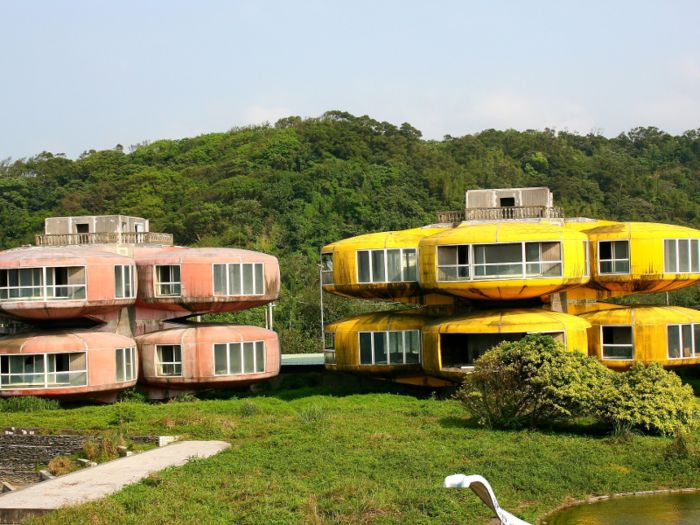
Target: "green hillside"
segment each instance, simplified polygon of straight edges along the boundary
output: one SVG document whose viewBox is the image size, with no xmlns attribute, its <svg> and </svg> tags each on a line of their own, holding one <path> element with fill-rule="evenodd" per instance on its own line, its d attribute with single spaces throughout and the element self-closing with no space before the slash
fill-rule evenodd
<svg viewBox="0 0 700 525">
<path fill-rule="evenodd" d="M 550 131 L 489 131 L 437 141 L 422 140 L 420 131 L 405 123 L 399 126 L 333 110 L 318 118 L 289 117 L 271 125 L 247 127 L 180 140 L 165 140 L 102 151 L 88 151 L 74 161 L 48 151 L 28 159 L 0 161 L 0 250 L 33 242 L 33 235 L 42 231 L 45 217 L 66 215 L 125 214 L 150 218 L 152 231 L 173 233 L 179 245 L 241 247 L 270 253 L 280 258 L 283 288 L 275 316 L 286 352 L 317 351 L 320 323 L 318 312 L 318 252 L 323 244 L 362 233 L 414 227 L 433 222 L 435 211 L 463 209 L 466 189 L 548 185 L 554 192 L 556 204 L 564 207 L 567 215 L 620 220 L 656 221 L 700 227 L 700 128 L 675 137 L 655 128 L 636 128 L 615 138 Z M 374 303 L 328 298 L 327 320 L 382 307 Z M 245 322 L 261 322 L 263 312 L 255 310 L 227 317 Z"/>
</svg>

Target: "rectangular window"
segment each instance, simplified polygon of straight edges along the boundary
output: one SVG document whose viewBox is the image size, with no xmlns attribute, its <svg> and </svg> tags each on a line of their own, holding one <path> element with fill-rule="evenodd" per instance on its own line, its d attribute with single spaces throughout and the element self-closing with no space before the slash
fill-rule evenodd
<svg viewBox="0 0 700 525">
<path fill-rule="evenodd" d="M 695 337 L 700 335 L 700 324 L 691 325 L 690 323 L 683 325 L 667 325 L 667 340 L 668 358 L 672 359 L 689 358 L 695 356 Z"/>
<path fill-rule="evenodd" d="M 460 245 L 456 246 L 437 246 L 438 272 L 438 281 L 456 281 L 469 280 L 471 275 L 470 271 L 469 258 L 470 245 Z"/>
<path fill-rule="evenodd" d="M 156 376 L 182 376 L 181 345 L 156 345 Z"/>
<path fill-rule="evenodd" d="M 214 375 L 234 375 L 260 373 L 265 373 L 265 345 L 264 341 L 255 341 L 251 342 L 221 343 L 214 344 Z"/>
<path fill-rule="evenodd" d="M 601 326 L 602 344 L 602 354 L 604 359 L 630 360 L 634 358 L 633 337 L 632 326 Z"/>
<path fill-rule="evenodd" d="M 156 296 L 163 297 L 172 296 L 174 297 L 181 296 L 181 282 L 180 265 L 157 265 L 155 268 L 155 272 L 156 276 L 155 285 Z"/>
<path fill-rule="evenodd" d="M 417 281 L 417 252 L 415 248 L 363 250 L 357 251 L 357 277 L 359 283 L 382 282 L 412 282 Z"/>
<path fill-rule="evenodd" d="M 84 300 L 86 297 L 86 272 L 85 267 L 45 267 L 46 298 L 54 300 Z"/>
<path fill-rule="evenodd" d="M 321 253 L 321 262 L 322 268 L 321 272 L 322 278 L 322 284 L 334 284 L 333 265 L 333 253 Z"/>
<path fill-rule="evenodd" d="M 46 388 L 57 387 L 86 386 L 87 382 L 87 352 L 73 352 L 75 353 L 40 354 L 0 356 L 0 389 Z"/>
<path fill-rule="evenodd" d="M 585 263 L 584 276 L 589 278 L 590 274 L 590 251 L 589 241 L 584 241 Z"/>
<path fill-rule="evenodd" d="M 84 300 L 86 296 L 86 280 L 85 267 L 41 267 L 39 268 L 12 269 L 0 270 L 0 301 L 64 300 Z"/>
<path fill-rule="evenodd" d="M 134 265 L 114 265 L 115 281 L 115 298 L 134 298 L 136 295 L 135 279 L 136 273 Z"/>
<path fill-rule="evenodd" d="M 335 332 L 324 332 L 324 362 L 327 364 L 336 364 L 335 343 Z"/>
<path fill-rule="evenodd" d="M 630 268 L 629 245 L 629 240 L 622 240 L 620 241 L 599 241 L 598 245 L 599 267 L 599 274 L 630 274 Z"/>
<path fill-rule="evenodd" d="M 697 239 L 664 239 L 664 273 L 700 273 L 700 246 Z"/>
<path fill-rule="evenodd" d="M 214 295 L 225 296 L 254 295 L 264 295 L 264 263 L 232 263 L 230 264 L 213 264 L 213 273 Z"/>
<path fill-rule="evenodd" d="M 419 330 L 397 331 L 359 332 L 360 365 L 380 365 L 415 364 L 420 362 Z"/>
<path fill-rule="evenodd" d="M 130 347 L 128 348 L 121 348 L 115 349 L 116 367 L 116 382 L 132 381 L 137 378 L 137 351 L 136 347 Z"/>
</svg>

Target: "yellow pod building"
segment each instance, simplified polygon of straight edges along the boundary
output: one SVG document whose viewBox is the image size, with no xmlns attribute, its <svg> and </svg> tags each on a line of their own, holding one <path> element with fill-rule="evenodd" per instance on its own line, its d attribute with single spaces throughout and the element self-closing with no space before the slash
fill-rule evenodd
<svg viewBox="0 0 700 525">
<path fill-rule="evenodd" d="M 587 235 L 590 242 L 591 258 L 592 262 L 590 287 L 606 291 L 633 293 L 648 293 L 674 290 L 694 284 L 700 279 L 700 231 L 685 227 L 653 223 L 628 222 L 603 225 L 582 231 Z"/>
<path fill-rule="evenodd" d="M 658 362 L 665 367 L 675 367 L 700 364 L 700 312 L 688 308 L 664 306 L 633 306 L 605 310 L 581 315 L 580 318 L 587 320 L 592 325 L 588 332 L 589 353 L 595 356 L 610 368 L 621 370 L 629 368 L 636 362 L 649 363 Z"/>
<path fill-rule="evenodd" d="M 321 253 L 323 290 L 341 296 L 387 301 L 425 303 L 416 297 L 429 293 L 420 287 L 418 280 L 418 245 L 421 239 L 442 229 L 436 228 L 417 228 L 409 230 L 364 235 L 340 241 L 323 247 Z M 442 303 L 450 302 L 445 299 Z"/>
<path fill-rule="evenodd" d="M 569 229 L 545 223 L 511 222 L 493 222 L 484 224 L 464 224 L 421 239 L 419 246 L 420 276 L 421 287 L 432 292 L 452 295 L 473 300 L 521 300 L 545 296 L 564 291 L 588 283 L 589 277 L 587 250 L 588 239 L 585 234 Z"/>
<path fill-rule="evenodd" d="M 423 328 L 423 371 L 431 376 L 455 382 L 461 381 L 465 375 L 473 370 L 474 362 L 488 350 L 504 341 L 517 341 L 529 334 L 546 334 L 563 343 L 568 350 L 574 352 L 587 353 L 588 347 L 587 331 L 591 325 L 586 319 L 561 313 L 535 309 L 515 309 L 511 310 L 490 310 L 441 318 L 425 324 Z"/>
<path fill-rule="evenodd" d="M 435 315 L 428 315 L 421 309 L 399 311 L 388 311 L 365 314 L 345 319 L 326 326 L 324 332 L 324 352 L 326 367 L 334 371 L 356 373 L 404 383 L 431 386 L 445 386 L 444 382 L 436 381 L 426 376 L 423 372 L 421 362 L 421 330 L 426 323 L 435 320 Z"/>
</svg>

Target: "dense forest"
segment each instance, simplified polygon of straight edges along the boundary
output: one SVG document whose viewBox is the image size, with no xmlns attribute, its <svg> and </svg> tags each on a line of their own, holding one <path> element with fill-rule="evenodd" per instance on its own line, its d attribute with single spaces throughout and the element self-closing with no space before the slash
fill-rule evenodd
<svg viewBox="0 0 700 525">
<path fill-rule="evenodd" d="M 334 110 L 318 118 L 288 117 L 272 125 L 253 126 L 178 140 L 162 140 L 102 151 L 87 150 L 76 161 L 48 151 L 27 159 L 0 161 L 0 250 L 34 242 L 34 234 L 42 232 L 45 217 L 70 215 L 123 214 L 149 218 L 152 231 L 173 233 L 177 243 L 190 246 L 240 247 L 271 253 L 280 259 L 283 287 L 274 318 L 286 352 L 317 351 L 320 344 L 318 272 L 319 249 L 329 242 L 364 233 L 409 228 L 434 222 L 435 211 L 463 209 L 466 189 L 548 185 L 553 190 L 556 204 L 565 208 L 566 216 L 585 216 L 605 219 L 665 222 L 700 228 L 700 128 L 675 137 L 653 127 L 633 129 L 614 138 L 550 130 L 506 131 L 489 130 L 461 137 L 446 136 L 442 141 L 423 140 L 420 131 L 406 123 L 399 126 Z M 326 320 L 334 320 L 356 312 L 380 309 L 381 305 L 326 296 Z M 219 317 L 245 322 L 262 323 L 261 310 Z M 695 293 L 686 292 L 677 301 L 694 301 Z"/>
</svg>

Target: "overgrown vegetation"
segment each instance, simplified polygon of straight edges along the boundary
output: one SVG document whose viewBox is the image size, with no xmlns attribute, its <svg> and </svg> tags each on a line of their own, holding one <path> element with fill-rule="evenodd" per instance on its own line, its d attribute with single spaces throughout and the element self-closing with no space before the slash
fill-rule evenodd
<svg viewBox="0 0 700 525">
<path fill-rule="evenodd" d="M 551 425 L 551 421 L 590 417 L 607 425 L 618 437 L 633 430 L 641 430 L 667 435 L 684 435 L 698 427 L 700 423 L 692 388 L 682 382 L 674 372 L 666 371 L 658 362 L 645 366 L 638 362 L 629 371 L 621 373 L 613 372 L 595 358 L 568 351 L 550 336 L 530 335 L 517 342 L 504 342 L 487 352 L 475 362 L 474 372 L 466 377 L 456 397 L 470 414 L 476 417 L 480 424 L 489 428 L 518 428 Z"/>
<path fill-rule="evenodd" d="M 416 397 L 422 390 L 401 388 L 410 395 L 372 393 L 330 396 L 326 388 L 274 391 L 241 399 L 201 400 L 190 403 L 131 403 L 130 431 L 134 434 L 178 435 L 185 439 L 223 439 L 232 443 L 231 449 L 209 459 L 193 461 L 180 468 L 166 469 L 99 502 L 63 509 L 37 520 L 36 524 L 161 524 L 217 523 L 274 524 L 464 524 L 485 525 L 493 516 L 471 491 L 442 489 L 443 477 L 456 473 L 484 475 L 493 485 L 502 506 L 530 523 L 563 503 L 591 495 L 646 490 L 700 486 L 698 432 L 689 433 L 682 439 L 632 435 L 622 440 L 612 439 L 608 429 L 592 423 L 555 424 L 553 429 L 535 431 L 489 430 L 466 418 L 458 401 Z M 120 434 L 120 406 L 93 406 L 32 413 L 0 413 L 0 425 L 36 426 L 51 431 L 72 428 L 97 436 L 108 437 Z M 257 407 L 253 414 L 242 408 L 250 403 Z M 399 391 L 396 385 L 387 384 L 387 391 Z"/>
<path fill-rule="evenodd" d="M 18 397 L 0 398 L 0 413 L 5 412 L 11 413 L 22 412 L 33 412 L 45 410 L 57 410 L 61 407 L 59 401 L 33 396 L 24 396 L 22 397 Z"/>
<path fill-rule="evenodd" d="M 33 158 L 0 162 L 0 250 L 33 242 L 48 216 L 122 213 L 150 218 L 152 230 L 173 233 L 177 243 L 195 246 L 229 246 L 259 250 L 277 256 L 281 261 L 282 289 L 275 313 L 275 327 L 279 331 L 284 353 L 319 351 L 320 331 L 318 276 L 319 249 L 327 243 L 365 233 L 415 227 L 434 222 L 434 211 L 463 209 L 466 189 L 548 185 L 568 216 L 587 216 L 605 219 L 654 221 L 700 227 L 700 132 L 696 129 L 675 137 L 653 127 L 635 129 L 612 138 L 545 129 L 540 131 L 487 130 L 471 135 L 427 142 L 411 124 L 395 125 L 334 110 L 318 118 L 288 117 L 273 125 L 255 126 L 178 140 L 161 140 L 103 151 L 89 150 L 74 161 L 56 153 L 43 152 Z M 359 313 L 381 309 L 382 304 L 327 296 L 324 318 L 330 322 Z M 257 309 L 220 317 L 248 324 L 263 325 L 263 310 Z M 671 300 L 687 307 L 700 304 L 697 291 L 671 292 Z"/>
</svg>

